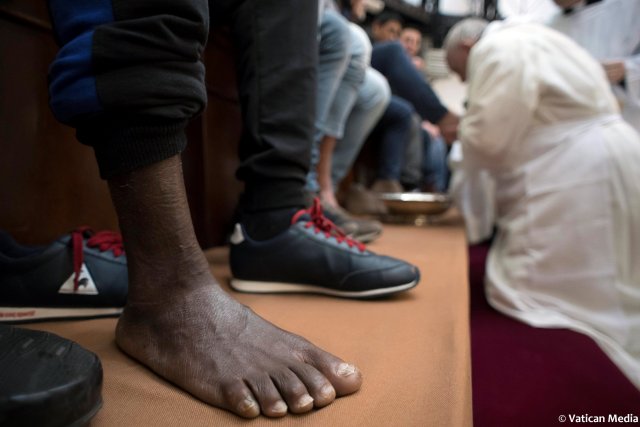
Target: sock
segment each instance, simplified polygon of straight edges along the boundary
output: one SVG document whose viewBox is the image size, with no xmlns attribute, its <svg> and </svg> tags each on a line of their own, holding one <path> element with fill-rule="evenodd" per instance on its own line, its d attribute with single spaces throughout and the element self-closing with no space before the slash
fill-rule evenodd
<svg viewBox="0 0 640 427">
<path fill-rule="evenodd" d="M 272 238 L 285 231 L 291 224 L 291 219 L 295 213 L 305 207 L 288 207 L 286 208 L 254 212 L 244 212 L 241 216 L 241 222 L 246 232 L 251 239 L 258 240 L 266 240 Z"/>
</svg>

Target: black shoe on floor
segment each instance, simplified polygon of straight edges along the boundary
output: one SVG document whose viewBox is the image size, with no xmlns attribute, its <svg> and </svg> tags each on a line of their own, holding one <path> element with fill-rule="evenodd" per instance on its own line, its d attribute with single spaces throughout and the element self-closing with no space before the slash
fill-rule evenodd
<svg viewBox="0 0 640 427">
<path fill-rule="evenodd" d="M 342 229 L 346 235 L 364 243 L 369 243 L 375 240 L 382 234 L 383 226 L 379 221 L 375 220 L 362 219 L 356 218 L 340 207 L 332 206 L 324 202 L 321 202 L 324 215 L 336 225 Z"/>
<path fill-rule="evenodd" d="M 128 289 L 127 265 L 121 238 L 117 233 L 106 231 L 95 233 L 84 227 L 60 238 L 47 247 L 34 248 L 18 245 L 8 234 L 0 232 L 0 322 L 25 322 L 50 319 L 73 318 L 90 318 L 116 316 L 120 314 L 125 303 Z"/>
<path fill-rule="evenodd" d="M 5 325 L 0 325 L 0 426 L 25 427 L 80 427 L 86 425 L 102 406 L 101 392 L 103 375 L 101 364 L 97 356 L 73 342 L 47 332 L 15 328 Z"/>
<path fill-rule="evenodd" d="M 401 292 L 415 287 L 419 280 L 418 268 L 403 261 L 385 256 L 381 256 L 366 250 L 363 244 L 347 237 L 329 220 L 323 216 L 319 200 L 315 199 L 313 206 L 309 209 L 301 210 L 293 216 L 290 227 L 284 232 L 271 239 L 260 241 L 254 240 L 244 232 L 243 226 L 238 223 L 231 238 L 230 261 L 232 273 L 231 287 L 237 291 L 255 293 L 287 293 L 291 292 L 314 293 L 351 298 L 372 298 Z"/>
</svg>

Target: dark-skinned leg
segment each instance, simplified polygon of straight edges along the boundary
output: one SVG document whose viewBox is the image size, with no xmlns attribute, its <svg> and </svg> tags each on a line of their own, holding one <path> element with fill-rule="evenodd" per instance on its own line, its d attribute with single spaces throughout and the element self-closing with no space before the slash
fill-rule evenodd
<svg viewBox="0 0 640 427">
<path fill-rule="evenodd" d="M 124 351 L 163 377 L 207 403 L 230 410 L 243 417 L 254 417 L 261 414 L 274 417 L 286 415 L 287 411 L 299 413 L 329 404 L 338 396 L 352 393 L 360 387 L 362 379 L 358 369 L 319 349 L 301 337 L 288 333 L 264 320 L 223 292 L 211 275 L 209 266 L 197 243 L 191 222 L 184 189 L 180 159 L 175 157 L 109 180 L 109 186 L 125 240 L 130 272 L 129 302 L 117 326 L 117 343 Z"/>
<path fill-rule="evenodd" d="M 336 395 L 348 394 L 360 388 L 361 377 L 356 368 L 341 361 L 297 336 L 288 333 L 263 320 L 225 294 L 216 283 L 195 238 L 186 200 L 179 153 L 187 142 L 183 130 L 187 121 L 203 108 L 205 102 L 204 69 L 200 59 L 208 28 L 207 1 L 183 0 L 76 2 L 69 0 L 50 0 L 51 12 L 58 39 L 62 46 L 50 73 L 51 106 L 58 119 L 78 128 L 78 139 L 94 148 L 102 176 L 108 181 L 125 240 L 129 270 L 129 302 L 118 325 L 116 339 L 122 349 L 161 376 L 206 402 L 246 417 L 259 415 L 282 416 L 288 412 L 304 412 L 330 403 Z"/>
</svg>

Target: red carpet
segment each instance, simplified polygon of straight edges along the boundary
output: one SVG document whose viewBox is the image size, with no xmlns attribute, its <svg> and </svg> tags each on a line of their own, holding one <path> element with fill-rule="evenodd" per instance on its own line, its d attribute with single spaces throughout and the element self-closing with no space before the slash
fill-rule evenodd
<svg viewBox="0 0 640 427">
<path fill-rule="evenodd" d="M 478 427 L 513 426 L 544 426 L 561 424 L 558 420 L 560 416 L 578 415 L 601 416 L 634 414 L 640 418 L 640 392 L 622 374 L 590 338 L 567 329 L 542 329 L 534 328 L 507 317 L 490 307 L 484 295 L 483 282 L 488 245 L 478 245 L 469 247 L 471 300 L 472 380 L 474 425 Z"/>
</svg>

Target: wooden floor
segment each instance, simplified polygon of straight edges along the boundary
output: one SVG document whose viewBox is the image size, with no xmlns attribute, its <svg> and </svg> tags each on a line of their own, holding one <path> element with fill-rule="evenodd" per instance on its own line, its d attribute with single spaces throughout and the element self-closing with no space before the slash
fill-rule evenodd
<svg viewBox="0 0 640 427">
<path fill-rule="evenodd" d="M 334 426 L 466 426 L 472 423 L 466 243 L 462 226 L 454 217 L 425 227 L 401 226 L 386 226 L 382 239 L 370 246 L 371 250 L 402 258 L 419 266 L 422 276 L 421 283 L 414 290 L 391 299 L 371 301 L 355 301 L 325 297 L 296 295 L 264 296 L 233 293 L 239 300 L 279 326 L 300 334 L 329 351 L 358 365 L 366 376 L 363 388 L 355 395 L 340 399 L 328 407 L 303 416 L 290 416 L 277 420 L 262 418 L 247 422 L 221 410 L 207 406 L 162 380 L 118 351 L 113 338 L 114 319 L 40 324 L 30 327 L 49 330 L 77 341 L 100 356 L 104 367 L 104 406 L 92 423 L 92 427 L 129 426 L 210 426 L 231 425 Z M 226 248 L 217 248 L 206 252 L 214 273 L 225 287 L 229 277 Z"/>
</svg>

